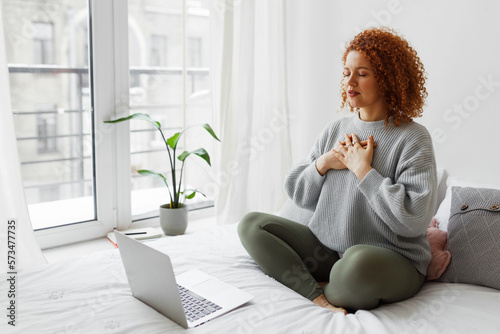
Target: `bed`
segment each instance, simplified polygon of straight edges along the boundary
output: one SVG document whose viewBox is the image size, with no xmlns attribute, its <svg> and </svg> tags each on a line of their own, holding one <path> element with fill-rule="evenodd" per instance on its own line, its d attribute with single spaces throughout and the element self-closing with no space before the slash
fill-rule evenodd
<svg viewBox="0 0 500 334">
<path fill-rule="evenodd" d="M 254 295 L 253 300 L 229 313 L 188 331 L 196 333 L 358 333 L 500 333 L 500 290 L 475 284 L 436 282 L 427 282 L 416 296 L 408 300 L 390 305 L 383 305 L 372 311 L 358 311 L 352 315 L 334 314 L 327 310 L 319 307 L 264 274 L 242 247 L 237 236 L 237 223 L 210 228 L 188 235 L 169 237 L 148 241 L 148 245 L 170 255 L 176 274 L 195 268 L 201 270 Z M 118 250 L 114 249 L 95 253 L 75 259 L 23 270 L 18 277 L 18 316 L 15 331 L 10 327 L 1 333 L 185 333 L 184 329 L 133 297 L 129 288 Z"/>
</svg>

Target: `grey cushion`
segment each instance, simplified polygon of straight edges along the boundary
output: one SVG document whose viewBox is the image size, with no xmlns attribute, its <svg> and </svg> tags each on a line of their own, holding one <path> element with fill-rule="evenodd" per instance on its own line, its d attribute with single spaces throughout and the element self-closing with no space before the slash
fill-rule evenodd
<svg viewBox="0 0 500 334">
<path fill-rule="evenodd" d="M 483 188 L 452 187 L 452 201 L 448 231 L 448 249 L 451 253 L 451 260 L 447 269 L 438 280 L 446 282 L 468 283 L 500 289 L 500 190 Z"/>
</svg>

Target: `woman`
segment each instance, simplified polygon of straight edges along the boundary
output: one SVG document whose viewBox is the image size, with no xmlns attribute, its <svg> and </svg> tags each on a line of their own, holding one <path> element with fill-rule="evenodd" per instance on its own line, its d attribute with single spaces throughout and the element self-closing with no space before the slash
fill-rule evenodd
<svg viewBox="0 0 500 334">
<path fill-rule="evenodd" d="M 387 28 L 376 28 L 361 32 L 347 46 L 343 57 L 344 69 L 341 91 L 343 100 L 342 107 L 348 105 L 355 115 L 331 122 L 318 138 L 309 156 L 296 165 L 285 178 L 285 190 L 296 205 L 313 213 L 309 222 L 294 222 L 285 218 L 261 213 L 251 213 L 245 216 L 237 229 L 243 245 L 263 271 L 315 303 L 336 312 L 343 312 L 376 308 L 379 304 L 401 301 L 414 296 L 422 286 L 431 257 L 426 231 L 435 208 L 437 185 L 436 168 L 431 138 L 427 130 L 411 120 L 421 115 L 426 96 L 424 68 L 413 48 L 401 37 Z"/>
</svg>

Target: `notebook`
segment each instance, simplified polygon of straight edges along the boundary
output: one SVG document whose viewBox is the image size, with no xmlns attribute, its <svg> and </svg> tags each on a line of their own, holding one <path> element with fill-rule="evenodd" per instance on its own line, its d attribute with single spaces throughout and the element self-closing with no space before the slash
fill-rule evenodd
<svg viewBox="0 0 500 334">
<path fill-rule="evenodd" d="M 144 228 L 140 228 L 127 230 L 122 232 L 124 234 L 131 237 L 132 238 L 138 240 L 143 240 L 155 238 L 159 238 L 163 236 L 163 233 L 160 231 L 158 231 L 151 227 L 148 227 Z M 114 230 L 113 232 L 109 232 L 107 235 L 108 240 L 112 243 L 115 248 L 118 248 L 118 244 L 117 246 Z"/>
<path fill-rule="evenodd" d="M 175 276 L 170 259 L 168 255 L 146 245 L 119 232 L 115 232 L 116 239 L 131 291 L 134 297 L 138 299 L 181 326 L 185 328 L 195 327 L 226 313 L 246 303 L 252 299 L 252 295 L 242 290 L 227 284 L 199 270 L 191 270 Z"/>
</svg>

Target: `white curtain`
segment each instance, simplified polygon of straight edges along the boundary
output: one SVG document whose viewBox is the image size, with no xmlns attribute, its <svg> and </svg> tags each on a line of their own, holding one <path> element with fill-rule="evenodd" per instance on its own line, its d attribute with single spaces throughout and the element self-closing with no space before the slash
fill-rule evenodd
<svg viewBox="0 0 500 334">
<path fill-rule="evenodd" d="M 37 244 L 29 215 L 23 188 L 12 112 L 11 107 L 9 80 L 6 56 L 6 40 L 4 35 L 2 7 L 0 3 L 0 159 L 1 163 L 0 170 L 0 220 L 0 254 L 2 254 L 2 267 L 7 265 L 8 235 L 11 235 L 10 246 L 17 246 L 15 257 L 16 258 L 15 269 L 16 270 L 46 263 L 41 251 Z M 17 223 L 16 229 L 11 228 L 9 234 L 8 227 L 11 219 L 15 219 Z"/>
<path fill-rule="evenodd" d="M 213 105 L 217 116 L 216 123 L 222 140 L 220 152 L 216 155 L 216 174 L 214 182 L 218 189 L 215 200 L 218 224 L 235 223 L 246 213 L 251 211 L 274 212 L 279 211 L 287 198 L 283 190 L 284 177 L 291 167 L 291 155 L 289 125 L 290 117 L 287 104 L 285 10 L 285 0 L 211 0 L 211 69 L 213 93 Z"/>
</svg>

